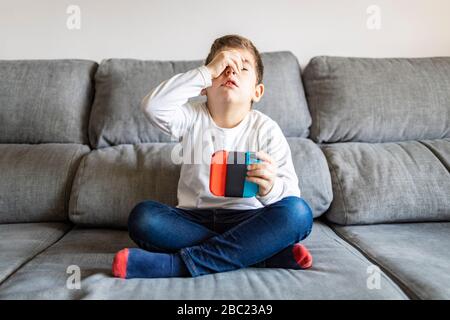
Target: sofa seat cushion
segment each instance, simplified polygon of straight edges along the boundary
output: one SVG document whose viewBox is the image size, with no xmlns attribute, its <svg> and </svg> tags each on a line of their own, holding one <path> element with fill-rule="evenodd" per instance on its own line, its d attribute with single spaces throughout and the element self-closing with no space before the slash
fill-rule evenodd
<svg viewBox="0 0 450 320">
<path fill-rule="evenodd" d="M 70 228 L 70 224 L 58 223 L 22 223 L 18 224 L 0 224 L 0 284 L 35 256 L 60 239 Z"/>
<path fill-rule="evenodd" d="M 89 147 L 85 145 L 73 144 L 49 143 L 47 144 L 0 144 L 0 223 L 52 222 L 68 221 L 68 208 L 70 192 L 74 175 L 82 157 L 90 151 Z"/>
<path fill-rule="evenodd" d="M 352 142 L 321 145 L 330 167 L 334 197 L 329 209 L 324 215 L 332 222 L 344 225 L 401 222 L 438 221 L 450 221 L 450 175 L 448 166 L 450 151 L 450 139 L 435 139 L 437 140 L 392 142 L 386 143 L 366 143 Z"/>
<path fill-rule="evenodd" d="M 413 223 L 358 226 L 333 226 L 334 230 L 344 238 L 351 243 L 377 264 L 398 283 L 411 298 L 427 299 L 450 299 L 450 222 L 435 222 L 433 223 Z"/>
<path fill-rule="evenodd" d="M 341 239 L 328 227 L 322 223 L 316 221 L 311 234 L 304 242 L 311 251 L 314 258 L 313 268 L 306 270 L 271 269 L 267 268 L 250 268 L 189 278 L 132 279 L 128 280 L 113 278 L 111 272 L 112 259 L 117 251 L 125 247 L 134 246 L 126 231 L 107 229 L 74 229 L 56 244 L 34 259 L 0 287 L 0 299 L 222 299 L 226 300 L 243 299 L 406 299 L 405 293 L 385 275 L 381 273 L 381 289 L 374 289 L 367 286 L 367 271 L 371 264 L 358 251 Z M 80 288 L 67 287 L 68 277 L 72 276 L 67 273 L 68 267 L 75 265 L 80 268 L 81 280 Z"/>
</svg>

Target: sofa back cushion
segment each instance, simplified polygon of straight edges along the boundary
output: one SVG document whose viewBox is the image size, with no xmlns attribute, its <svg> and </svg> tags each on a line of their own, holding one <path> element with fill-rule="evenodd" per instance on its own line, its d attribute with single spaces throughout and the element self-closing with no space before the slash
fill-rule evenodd
<svg viewBox="0 0 450 320">
<path fill-rule="evenodd" d="M 133 145 L 129 144 L 97 149 L 92 151 L 83 159 L 75 176 L 70 198 L 69 213 L 71 221 L 79 225 L 102 227 L 126 227 L 129 214 L 135 205 L 144 200 L 153 200 L 173 206 L 177 206 L 177 188 L 181 165 L 171 162 L 171 154 L 179 151 L 179 144 L 171 143 L 142 143 Z M 312 208 L 315 217 L 319 216 L 328 209 L 332 199 L 331 182 L 327 163 L 325 157 L 318 146 L 309 139 L 291 137 L 287 139 L 291 149 L 294 164 L 299 180 L 299 185 L 302 195 Z"/>
<path fill-rule="evenodd" d="M 203 61 L 199 60 L 191 61 L 147 61 L 128 59 L 109 59 L 102 61 L 95 77 L 96 91 L 89 128 L 89 136 L 91 144 L 94 148 L 100 148 L 122 144 L 133 144 L 151 142 L 171 142 L 170 138 L 152 125 L 145 117 L 140 108 L 140 104 L 145 95 L 161 83 L 176 74 L 188 71 L 202 65 Z M 278 123 L 286 136 L 299 137 L 308 137 L 311 119 L 307 106 L 302 84 L 299 65 L 295 56 L 289 52 L 274 52 L 270 53 L 261 53 L 265 69 L 263 81 L 265 85 L 265 93 L 260 102 L 254 104 L 254 108 L 265 113 Z"/>
<path fill-rule="evenodd" d="M 313 58 L 303 72 L 305 91 L 313 121 L 309 137 L 321 145 L 330 167 L 334 198 L 326 216 L 330 221 L 341 224 L 362 224 L 375 223 L 450 220 L 450 176 L 448 166 L 450 150 L 450 57 L 422 58 L 354 58 L 321 56 Z"/>
<path fill-rule="evenodd" d="M 0 61 L 0 143 L 52 143 L 50 142 L 89 144 L 87 130 L 90 110 L 94 93 L 93 79 L 97 66 L 96 62 L 80 60 L 19 60 L 17 61 Z"/>
<path fill-rule="evenodd" d="M 126 227 L 129 213 L 138 202 L 145 200 L 155 200 L 173 206 L 177 205 L 177 185 L 180 173 L 180 166 L 170 161 L 174 143 L 148 143 L 133 145 L 129 144 L 97 149 L 90 152 L 81 162 L 73 183 L 69 206 L 69 216 L 71 221 L 79 225 L 103 227 Z"/>
<path fill-rule="evenodd" d="M 450 154 L 450 138 L 441 140 L 392 142 L 388 143 L 338 143 L 321 146 L 330 166 L 333 188 L 333 201 L 325 216 L 332 222 L 344 225 L 401 222 L 436 221 L 450 221 L 450 176 L 448 163 Z M 446 163 L 439 159 L 447 159 Z"/>
<path fill-rule="evenodd" d="M 0 223 L 50 222 L 68 220 L 68 204 L 73 179 L 81 158 L 91 150 L 88 146 L 79 144 L 48 143 L 46 144 L 0 144 Z"/>
<path fill-rule="evenodd" d="M 313 121 L 310 130 L 310 137 L 315 141 L 320 143 L 345 142 L 349 141 L 360 142 L 382 142 L 427 139 L 437 139 L 450 137 L 450 57 L 422 58 L 354 58 L 321 56 L 313 58 L 302 73 L 308 103 Z"/>
</svg>

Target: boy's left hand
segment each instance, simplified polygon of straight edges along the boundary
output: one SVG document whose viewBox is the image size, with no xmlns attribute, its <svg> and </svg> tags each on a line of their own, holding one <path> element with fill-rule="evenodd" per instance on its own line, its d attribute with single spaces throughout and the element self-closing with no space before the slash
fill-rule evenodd
<svg viewBox="0 0 450 320">
<path fill-rule="evenodd" d="M 276 163 L 272 157 L 263 151 L 256 152 L 256 157 L 263 162 L 252 164 L 247 166 L 247 175 L 246 180 L 258 184 L 259 188 L 258 196 L 264 196 L 268 194 L 271 190 L 274 184 L 276 176 L 277 167 Z"/>
</svg>

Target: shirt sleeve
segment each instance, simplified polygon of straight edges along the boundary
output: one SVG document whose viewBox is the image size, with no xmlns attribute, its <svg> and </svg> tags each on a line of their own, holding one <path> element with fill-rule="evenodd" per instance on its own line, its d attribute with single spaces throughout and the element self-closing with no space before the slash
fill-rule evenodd
<svg viewBox="0 0 450 320">
<path fill-rule="evenodd" d="M 141 109 L 152 124 L 174 139 L 177 140 L 181 138 L 191 126 L 195 118 L 197 112 L 188 101 L 189 98 L 199 96 L 202 89 L 212 85 L 212 78 L 210 73 L 206 66 L 202 66 L 183 73 L 178 74 L 160 84 L 143 98 L 141 105 Z"/>
<path fill-rule="evenodd" d="M 289 145 L 281 129 L 277 123 L 272 121 L 272 125 L 267 129 L 262 131 L 260 135 L 261 142 L 260 145 L 260 150 L 262 150 L 269 154 L 275 161 L 277 165 L 277 174 L 272 189 L 264 196 L 257 195 L 256 198 L 265 206 L 269 205 L 278 201 L 287 196 L 294 196 L 301 197 L 301 192 L 299 186 L 299 181 L 293 164 L 291 152 Z"/>
</svg>

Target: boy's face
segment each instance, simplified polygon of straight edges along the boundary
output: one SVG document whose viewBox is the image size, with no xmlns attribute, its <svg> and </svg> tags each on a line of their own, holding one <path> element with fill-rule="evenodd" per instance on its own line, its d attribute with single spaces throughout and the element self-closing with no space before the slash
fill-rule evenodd
<svg viewBox="0 0 450 320">
<path fill-rule="evenodd" d="M 264 84 L 256 84 L 257 78 L 255 62 L 252 54 L 248 50 L 239 48 L 227 48 L 227 47 L 222 50 L 233 50 L 239 53 L 244 60 L 243 63 L 243 68 L 239 74 L 236 74 L 233 69 L 229 66 L 216 78 L 212 80 L 212 85 L 206 89 L 206 94 L 208 98 L 208 104 L 214 104 L 232 106 L 250 107 L 251 101 L 258 102 L 261 98 L 264 92 Z M 230 79 L 234 84 L 227 83 Z"/>
</svg>

